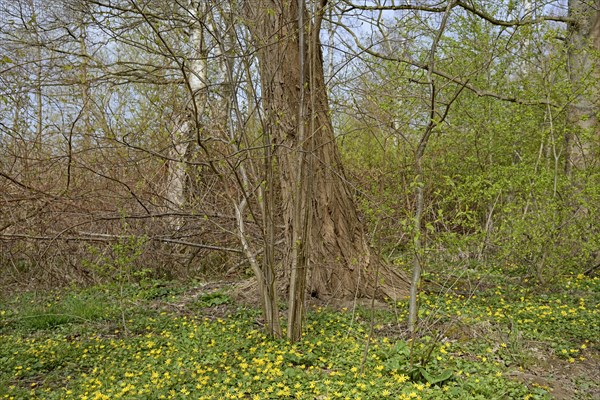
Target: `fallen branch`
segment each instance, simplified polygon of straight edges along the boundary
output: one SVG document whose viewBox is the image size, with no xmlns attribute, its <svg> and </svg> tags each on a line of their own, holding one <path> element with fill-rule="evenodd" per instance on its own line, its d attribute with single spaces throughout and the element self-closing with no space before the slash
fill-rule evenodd
<svg viewBox="0 0 600 400">
<path fill-rule="evenodd" d="M 112 242 L 117 240 L 129 238 L 131 236 L 125 235 L 117 235 L 81 232 L 76 235 L 40 236 L 42 235 L 12 234 L 4 234 L 0 235 L 0 240 L 8 240 L 23 239 L 47 241 L 52 241 L 56 240 L 67 241 L 108 242 Z M 243 253 L 240 249 L 197 243 L 176 239 L 156 237 L 149 237 L 148 240 L 158 242 L 182 245 L 203 249 L 239 253 Z"/>
</svg>

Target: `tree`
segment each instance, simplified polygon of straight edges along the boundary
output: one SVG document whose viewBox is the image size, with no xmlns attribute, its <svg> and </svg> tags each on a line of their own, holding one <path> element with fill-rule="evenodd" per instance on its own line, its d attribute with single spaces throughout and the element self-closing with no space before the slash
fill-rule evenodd
<svg viewBox="0 0 600 400">
<path fill-rule="evenodd" d="M 283 261 L 288 275 L 292 277 L 291 305 L 301 307 L 304 291 L 318 298 L 334 297 L 345 298 L 378 296 L 385 295 L 395 300 L 406 294 L 407 280 L 402 274 L 388 267 L 375 255 L 369 246 L 362 222 L 359 217 L 349 183 L 345 177 L 332 125 L 323 71 L 323 62 L 319 31 L 324 9 L 323 5 L 313 5 L 307 10 L 304 2 L 263 0 L 247 5 L 246 12 L 260 65 L 261 87 L 267 124 L 273 136 L 279 167 L 286 249 Z M 294 332 L 292 338 L 296 339 L 299 332 Z M 302 311 L 298 310 L 298 318 L 302 318 Z M 295 284 L 295 274 L 300 274 Z"/>
<path fill-rule="evenodd" d="M 572 19 L 569 29 L 568 47 L 569 63 L 568 67 L 571 81 L 573 98 L 568 109 L 568 118 L 571 126 L 566 130 L 565 141 L 566 152 L 565 161 L 565 170 L 569 175 L 573 168 L 581 169 L 596 162 L 597 152 L 592 150 L 594 141 L 600 140 L 600 127 L 598 123 L 598 114 L 600 110 L 600 93 L 598 81 L 600 77 L 600 70 L 598 66 L 598 59 L 600 52 L 600 4 L 598 0 L 593 1 L 569 0 L 569 14 Z"/>
<path fill-rule="evenodd" d="M 206 11 L 203 2 L 190 1 L 183 19 L 187 16 L 189 33 L 187 53 L 180 62 L 180 67 L 183 77 L 187 100 L 185 105 L 175 119 L 171 136 L 172 146 L 169 157 L 166 184 L 166 199 L 170 208 L 177 212 L 182 210 L 190 193 L 190 178 L 188 172 L 193 153 L 198 150 L 194 145 L 201 130 L 201 119 L 204 112 L 207 94 L 207 53 L 205 41 Z M 173 228 L 180 229 L 182 221 L 176 217 L 173 221 Z M 150 22 L 157 36 L 161 37 L 157 28 Z"/>
</svg>

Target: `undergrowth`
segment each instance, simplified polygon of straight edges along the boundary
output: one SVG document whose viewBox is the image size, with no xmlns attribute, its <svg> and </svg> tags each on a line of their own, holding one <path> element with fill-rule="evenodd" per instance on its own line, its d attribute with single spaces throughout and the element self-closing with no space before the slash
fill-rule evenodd
<svg viewBox="0 0 600 400">
<path fill-rule="evenodd" d="M 600 279 L 581 276 L 570 277 L 551 292 L 531 286 L 501 282 L 473 287 L 469 290 L 425 290 L 421 295 L 421 334 L 412 342 L 405 331 L 406 303 L 401 302 L 372 313 L 367 307 L 336 310 L 315 304 L 308 314 L 303 340 L 294 346 L 283 340 L 268 339 L 261 331 L 261 318 L 258 311 L 235 303 L 223 288 L 205 292 L 196 288 L 197 295 L 192 298 L 188 295 L 192 289 L 161 282 L 124 288 L 107 286 L 40 293 L 23 293 L 0 304 L 0 398 L 15 399 L 295 399 L 541 399 L 553 397 L 553 382 L 528 381 L 519 375 L 541 365 L 541 359 L 564 368 L 598 361 L 597 334 L 600 330 L 599 299 Z M 570 393 L 575 398 L 593 398 L 599 388 L 592 378 L 580 377 Z"/>
</svg>

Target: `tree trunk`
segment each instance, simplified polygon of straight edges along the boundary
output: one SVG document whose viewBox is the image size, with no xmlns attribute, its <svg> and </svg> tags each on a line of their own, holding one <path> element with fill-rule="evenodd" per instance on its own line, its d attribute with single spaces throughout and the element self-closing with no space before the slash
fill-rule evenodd
<svg viewBox="0 0 600 400">
<path fill-rule="evenodd" d="M 569 130 L 565 134 L 566 154 L 565 170 L 569 175 L 573 169 L 583 169 L 589 167 L 591 162 L 597 161 L 597 156 L 593 152 L 591 143 L 599 138 L 600 132 L 598 123 L 599 95 L 598 80 L 600 76 L 598 66 L 598 53 L 600 49 L 600 0 L 594 0 L 593 4 L 579 0 L 569 0 L 569 14 L 576 22 L 570 25 L 569 48 L 568 56 L 569 64 L 569 72 L 574 98 L 568 111 Z"/>
<path fill-rule="evenodd" d="M 315 46 L 305 46 L 306 63 L 309 67 L 303 77 L 299 50 L 298 5 L 296 0 L 286 1 L 261 0 L 253 3 L 246 11 L 249 21 L 249 28 L 255 42 L 260 69 L 263 104 L 276 147 L 280 177 L 283 222 L 285 227 L 286 247 L 284 262 L 288 274 L 296 263 L 295 256 L 303 242 L 307 242 L 310 250 L 306 262 L 309 267 L 306 290 L 314 297 L 325 298 L 347 298 L 376 296 L 397 299 L 407 294 L 408 280 L 403 274 L 385 265 L 371 251 L 353 199 L 350 186 L 345 177 L 331 122 L 324 78 L 322 54 L 318 36 L 314 34 Z M 311 192 L 309 197 L 311 212 L 307 227 L 297 225 L 298 184 L 305 181 L 298 166 L 298 152 L 314 149 L 310 171 Z M 306 122 L 304 142 L 299 141 L 299 119 Z M 311 25 L 315 16 L 304 13 L 305 28 Z M 381 267 L 378 283 L 375 278 L 377 267 Z M 305 117 L 301 118 L 298 109 L 304 110 Z"/>
<path fill-rule="evenodd" d="M 169 208 L 176 212 L 180 211 L 184 206 L 189 196 L 189 186 L 188 171 L 189 163 L 193 153 L 195 139 L 206 99 L 207 77 L 207 54 L 204 41 L 204 27 L 205 13 L 203 3 L 194 1 L 189 2 L 190 23 L 190 32 L 189 36 L 190 52 L 188 56 L 188 63 L 183 70 L 187 90 L 189 94 L 188 103 L 175 122 L 171 136 L 172 146 L 169 156 L 168 171 L 165 196 Z M 171 219 L 171 226 L 177 230 L 181 228 L 182 221 L 178 216 Z"/>
</svg>

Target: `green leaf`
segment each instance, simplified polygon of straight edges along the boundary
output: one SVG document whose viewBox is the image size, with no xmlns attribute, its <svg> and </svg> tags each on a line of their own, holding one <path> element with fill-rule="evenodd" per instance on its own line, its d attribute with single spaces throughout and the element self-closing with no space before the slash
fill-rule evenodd
<svg viewBox="0 0 600 400">
<path fill-rule="evenodd" d="M 401 369 L 403 365 L 401 358 L 397 356 L 395 356 L 384 362 L 384 367 L 388 370 L 393 371 L 397 371 Z"/>
<path fill-rule="evenodd" d="M 453 372 L 450 370 L 446 370 L 444 371 L 440 374 L 436 376 L 432 375 L 429 373 L 423 368 L 419 368 L 419 371 L 422 377 L 429 383 L 433 385 L 444 382 L 444 381 L 448 380 L 453 377 Z"/>
</svg>

